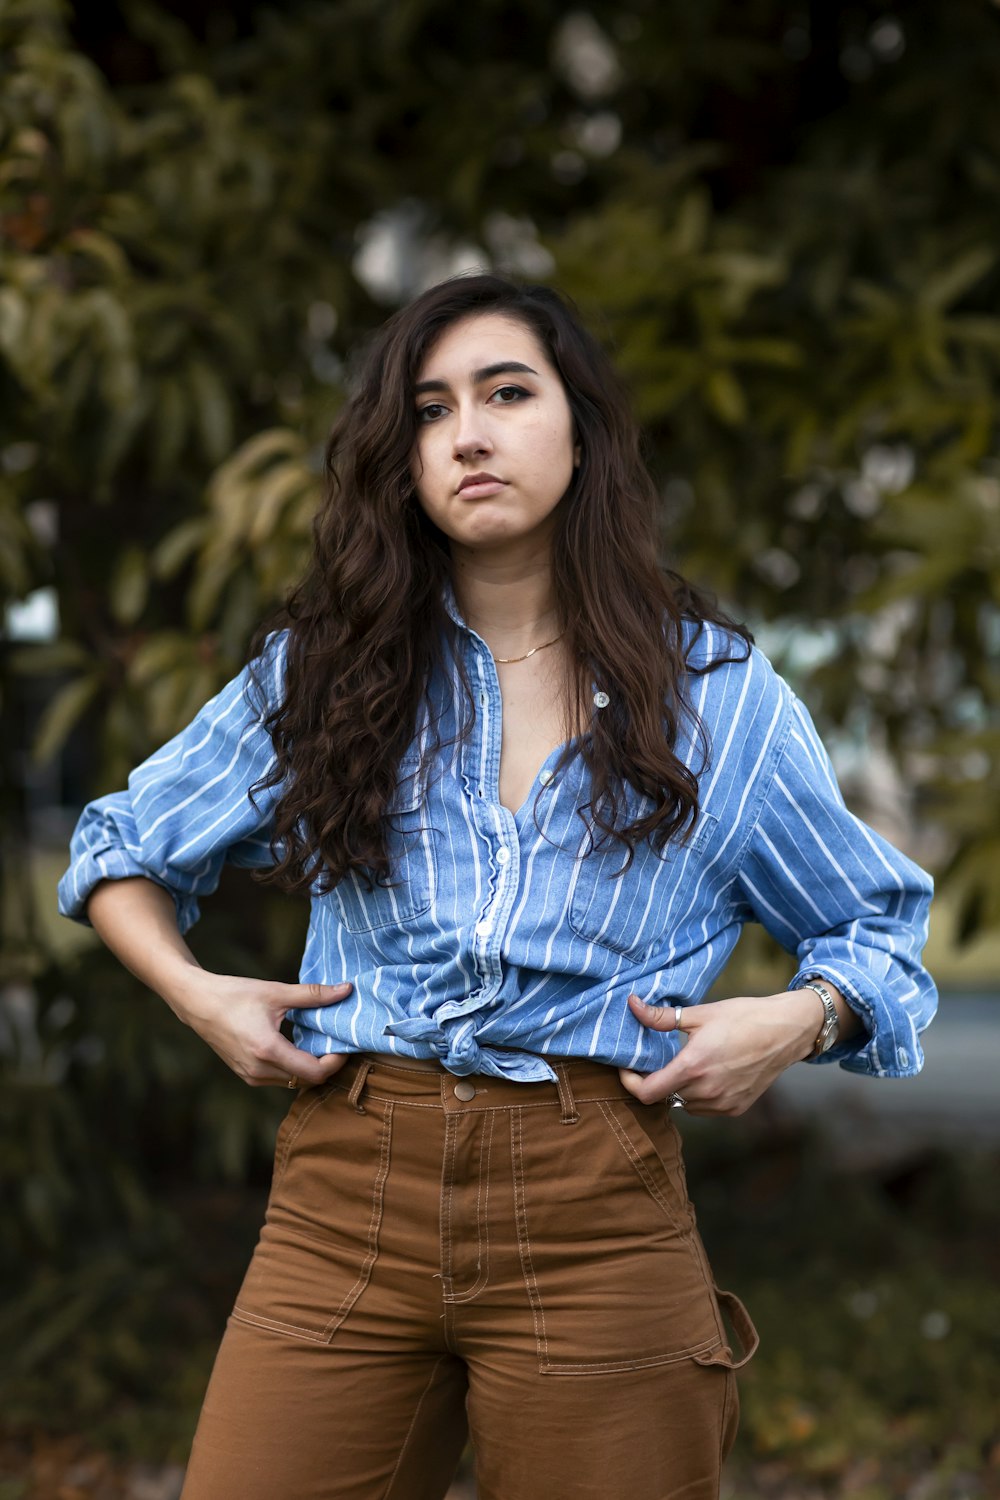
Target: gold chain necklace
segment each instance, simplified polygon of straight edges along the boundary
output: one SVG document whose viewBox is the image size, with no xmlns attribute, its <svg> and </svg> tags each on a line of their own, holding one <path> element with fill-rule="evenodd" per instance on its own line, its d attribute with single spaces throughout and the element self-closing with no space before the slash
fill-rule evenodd
<svg viewBox="0 0 1000 1500">
<path fill-rule="evenodd" d="M 533 648 L 523 655 L 506 658 L 497 656 L 491 652 L 494 660 L 497 664 L 511 664 L 521 662 L 528 659 L 539 651 L 545 649 L 558 642 L 565 633 L 565 629 L 554 638 Z"/>
</svg>

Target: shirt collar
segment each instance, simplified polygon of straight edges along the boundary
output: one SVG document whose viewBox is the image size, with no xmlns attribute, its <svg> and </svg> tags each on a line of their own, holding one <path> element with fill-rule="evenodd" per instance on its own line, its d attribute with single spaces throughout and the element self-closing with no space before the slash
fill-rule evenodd
<svg viewBox="0 0 1000 1500">
<path fill-rule="evenodd" d="M 459 628 L 468 632 L 470 628 L 460 613 L 452 584 L 450 579 L 446 579 L 442 586 L 441 597 L 443 606 L 450 617 Z"/>
</svg>

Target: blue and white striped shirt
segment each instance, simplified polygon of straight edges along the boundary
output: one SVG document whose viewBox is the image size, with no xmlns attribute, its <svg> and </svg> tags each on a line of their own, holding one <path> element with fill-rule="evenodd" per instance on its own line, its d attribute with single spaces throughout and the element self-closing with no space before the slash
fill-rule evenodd
<svg viewBox="0 0 1000 1500">
<path fill-rule="evenodd" d="M 592 852 L 583 808 L 589 801 L 587 774 L 579 755 L 555 775 L 561 750 L 551 752 L 516 815 L 499 801 L 502 699 L 490 649 L 458 616 L 451 603 L 477 714 L 470 736 L 452 744 L 463 702 L 455 664 L 438 671 L 427 688 L 444 748 L 426 758 L 427 728 L 421 729 L 402 762 L 388 845 L 397 883 L 371 891 L 352 873 L 323 897 L 314 892 L 300 981 L 354 984 L 347 1002 L 292 1013 L 296 1044 L 314 1053 L 376 1051 L 439 1059 L 455 1074 L 479 1072 L 525 1081 L 554 1078 L 551 1058 L 582 1057 L 648 1072 L 666 1065 L 682 1039 L 642 1027 L 625 1002 L 632 990 L 650 1002 L 698 1004 L 720 973 L 746 921 L 757 920 L 798 960 L 792 988 L 811 975 L 828 976 L 862 1018 L 865 1030 L 825 1055 L 854 1071 L 892 1077 L 913 1074 L 923 1065 L 918 1035 L 934 1014 L 937 991 L 920 962 L 932 886 L 929 876 L 848 811 L 808 712 L 760 652 L 689 679 L 690 699 L 707 732 L 711 754 L 699 777 L 701 813 L 691 839 L 658 852 L 641 844 L 629 869 L 618 877 L 625 849 L 615 840 Z M 144 875 L 173 893 L 182 933 L 198 919 L 198 899 L 216 889 L 223 864 L 269 867 L 269 828 L 277 789 L 249 801 L 248 788 L 274 763 L 272 742 L 245 698 L 246 667 L 178 735 L 130 774 L 127 790 L 91 801 L 79 819 L 59 892 L 60 912 L 83 922 L 86 899 L 99 880 Z M 275 632 L 265 648 L 269 696 L 281 690 L 286 636 Z M 700 667 L 731 645 L 720 630 L 705 626 L 688 658 Z M 697 768 L 697 746 L 682 736 L 675 751 Z M 647 809 L 648 800 L 625 788 L 630 810 Z"/>
</svg>

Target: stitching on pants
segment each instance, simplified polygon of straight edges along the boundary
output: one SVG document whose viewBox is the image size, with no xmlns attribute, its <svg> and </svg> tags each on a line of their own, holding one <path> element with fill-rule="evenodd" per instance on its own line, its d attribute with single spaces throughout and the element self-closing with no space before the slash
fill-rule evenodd
<svg viewBox="0 0 1000 1500">
<path fill-rule="evenodd" d="M 380 1095 L 370 1082 L 365 1092 L 367 1097 L 396 1105 L 402 1108 L 418 1108 L 439 1110 L 443 1108 L 441 1101 L 426 1103 L 409 1099 L 401 1099 L 391 1095 Z M 505 1104 L 493 1104 L 483 1107 L 483 1111 L 510 1110 L 521 1110 L 534 1108 L 559 1109 L 558 1099 L 550 1101 L 541 1101 Z M 576 1103 L 611 1102 L 621 1102 L 622 1096 L 617 1094 L 613 1095 L 577 1098 Z M 472 1103 L 462 1107 L 461 1113 L 466 1114 L 481 1112 Z M 348 1092 L 342 1085 L 333 1085 L 342 1092 Z"/>
<path fill-rule="evenodd" d="M 558 1093 L 561 1110 L 561 1124 L 566 1125 L 577 1123 L 581 1117 L 573 1094 L 567 1069 L 565 1064 L 556 1064 Z"/>
<path fill-rule="evenodd" d="M 414 1108 L 440 1110 L 442 1106 L 439 1102 L 428 1104 L 406 1099 L 400 1099 L 393 1096 L 379 1095 L 370 1084 L 366 1089 L 366 1097 L 379 1100 L 381 1102 L 394 1105 L 401 1108 Z M 348 1092 L 342 1088 L 341 1092 Z"/>
<path fill-rule="evenodd" d="M 237 1302 L 230 1316 L 242 1323 L 313 1342 L 329 1343 L 338 1326 L 348 1314 L 369 1280 L 378 1250 L 378 1237 L 381 1221 L 385 1181 L 389 1167 L 393 1107 L 391 1102 L 386 1109 L 381 1132 L 379 1162 L 372 1190 L 372 1207 L 367 1238 L 368 1250 L 354 1284 L 342 1299 L 337 1309 L 322 1330 L 314 1331 L 299 1325 L 294 1325 L 254 1312 Z"/>
<path fill-rule="evenodd" d="M 531 1258 L 530 1240 L 527 1224 L 523 1174 L 522 1147 L 522 1128 L 521 1109 L 515 1107 L 511 1112 L 511 1156 L 516 1218 L 521 1262 L 535 1329 L 536 1341 L 541 1352 L 540 1363 L 548 1364 L 548 1349 L 543 1310 Z"/>
<path fill-rule="evenodd" d="M 451 1225 L 455 1150 L 458 1117 L 445 1113 L 445 1134 L 442 1157 L 442 1175 L 439 1214 L 442 1314 L 444 1343 L 450 1352 L 455 1353 L 455 1335 L 453 1305 L 451 1296 L 452 1276 Z"/>
<path fill-rule="evenodd" d="M 665 1215 L 679 1232 L 684 1232 L 675 1215 L 668 1201 L 619 1121 L 614 1116 L 602 1100 L 600 1106 L 601 1110 L 612 1129 L 621 1147 L 653 1198 L 659 1204 Z"/>
<path fill-rule="evenodd" d="M 387 1054 L 379 1054 L 375 1057 L 371 1057 L 367 1059 L 372 1067 L 376 1067 L 382 1070 L 405 1074 L 411 1076 L 415 1074 L 422 1074 L 432 1077 L 440 1076 L 435 1069 L 429 1069 L 408 1065 L 402 1062 L 395 1062 L 387 1060 Z"/>
<path fill-rule="evenodd" d="M 378 1234 L 381 1222 L 385 1182 L 388 1172 L 391 1140 L 393 1107 L 391 1103 L 386 1108 L 382 1131 L 380 1160 L 373 1190 L 372 1209 L 368 1232 L 368 1252 L 355 1283 L 344 1297 L 336 1312 L 325 1327 L 324 1334 L 328 1339 L 350 1310 L 370 1278 L 378 1247 Z"/>
<path fill-rule="evenodd" d="M 440 1248 L 443 1289 L 446 1299 L 450 1296 L 450 1286 L 452 1278 L 452 1247 L 451 1243 L 452 1203 L 454 1188 L 454 1163 L 456 1148 L 457 1117 L 448 1115 L 445 1122 L 445 1137 L 442 1164 L 442 1189 L 440 1215 Z"/>
<path fill-rule="evenodd" d="M 713 1338 L 699 1344 L 668 1353 L 606 1362 L 588 1361 L 545 1361 L 543 1373 L 561 1374 L 581 1374 L 622 1371 L 626 1372 L 680 1361 L 717 1347 L 717 1340 Z"/>
<path fill-rule="evenodd" d="M 717 1336 L 681 1352 L 685 1355 L 696 1356 L 709 1350 L 713 1351 L 726 1344 L 727 1335 L 723 1324 L 714 1282 L 699 1234 L 683 1229 L 677 1221 L 669 1204 L 624 1129 L 604 1102 L 600 1102 L 600 1107 L 630 1161 L 655 1200 L 660 1205 L 669 1221 L 692 1245 L 699 1270 L 709 1297 L 717 1329 Z"/>
<path fill-rule="evenodd" d="M 331 1090 L 327 1087 L 303 1110 L 293 1130 L 288 1135 L 283 1144 L 280 1158 L 276 1160 L 273 1176 L 275 1184 L 279 1180 L 284 1171 L 291 1147 L 314 1112 L 324 1101 Z"/>
<path fill-rule="evenodd" d="M 311 1342 L 327 1343 L 325 1332 L 311 1332 L 298 1325 L 290 1325 L 258 1314 L 245 1311 L 237 1303 L 233 1309 L 231 1316 L 234 1320 L 248 1326 L 261 1328 Z"/>
<path fill-rule="evenodd" d="M 544 1306 L 533 1265 L 527 1215 L 522 1151 L 521 1110 L 516 1108 L 511 1111 L 511 1150 L 516 1217 L 522 1268 L 534 1323 L 541 1374 L 576 1375 L 636 1370 L 676 1362 L 718 1347 L 718 1336 L 711 1336 L 691 1346 L 643 1357 L 604 1361 L 561 1361 L 551 1359 L 545 1325 Z M 673 1218 L 662 1195 L 633 1146 L 628 1157 L 643 1181 L 673 1224 Z M 616 1138 L 621 1139 L 620 1127 L 602 1101 L 596 1101 L 615 1129 Z"/>
<path fill-rule="evenodd" d="M 361 1095 L 368 1077 L 374 1065 L 365 1061 L 359 1068 L 348 1092 L 348 1100 L 358 1113 L 366 1113 L 365 1107 L 361 1101 Z"/>
<path fill-rule="evenodd" d="M 481 1139 L 477 1199 L 477 1241 L 479 1273 L 473 1285 L 463 1293 L 452 1295 L 451 1300 L 455 1302 L 469 1301 L 477 1295 L 488 1281 L 489 1273 L 489 1242 L 488 1219 L 489 1179 L 492 1137 L 496 1112 L 490 1109 L 484 1122 Z"/>
<path fill-rule="evenodd" d="M 428 1378 L 427 1382 L 418 1400 L 409 1426 L 401 1444 L 396 1463 L 390 1476 L 385 1490 L 383 1494 L 383 1500 L 390 1500 L 390 1496 L 408 1445 L 413 1435 L 420 1412 L 425 1399 L 432 1387 L 439 1368 L 449 1355 L 441 1355 L 435 1363 Z"/>
<path fill-rule="evenodd" d="M 728 1414 L 735 1378 L 733 1371 L 727 1371 L 728 1376 L 723 1404 L 719 1435 L 719 1448 L 718 1469 L 720 1473 L 725 1460 L 724 1447 Z"/>
</svg>

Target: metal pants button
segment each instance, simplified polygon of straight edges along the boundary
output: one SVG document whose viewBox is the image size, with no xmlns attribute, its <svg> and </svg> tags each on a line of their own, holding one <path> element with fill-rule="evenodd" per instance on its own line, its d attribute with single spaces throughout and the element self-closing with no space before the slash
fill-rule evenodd
<svg viewBox="0 0 1000 1500">
<path fill-rule="evenodd" d="M 466 1080 L 461 1080 L 454 1085 L 454 1094 L 456 1098 L 463 1102 L 468 1102 L 475 1098 L 476 1092 L 475 1086 L 470 1082 Z"/>
</svg>

